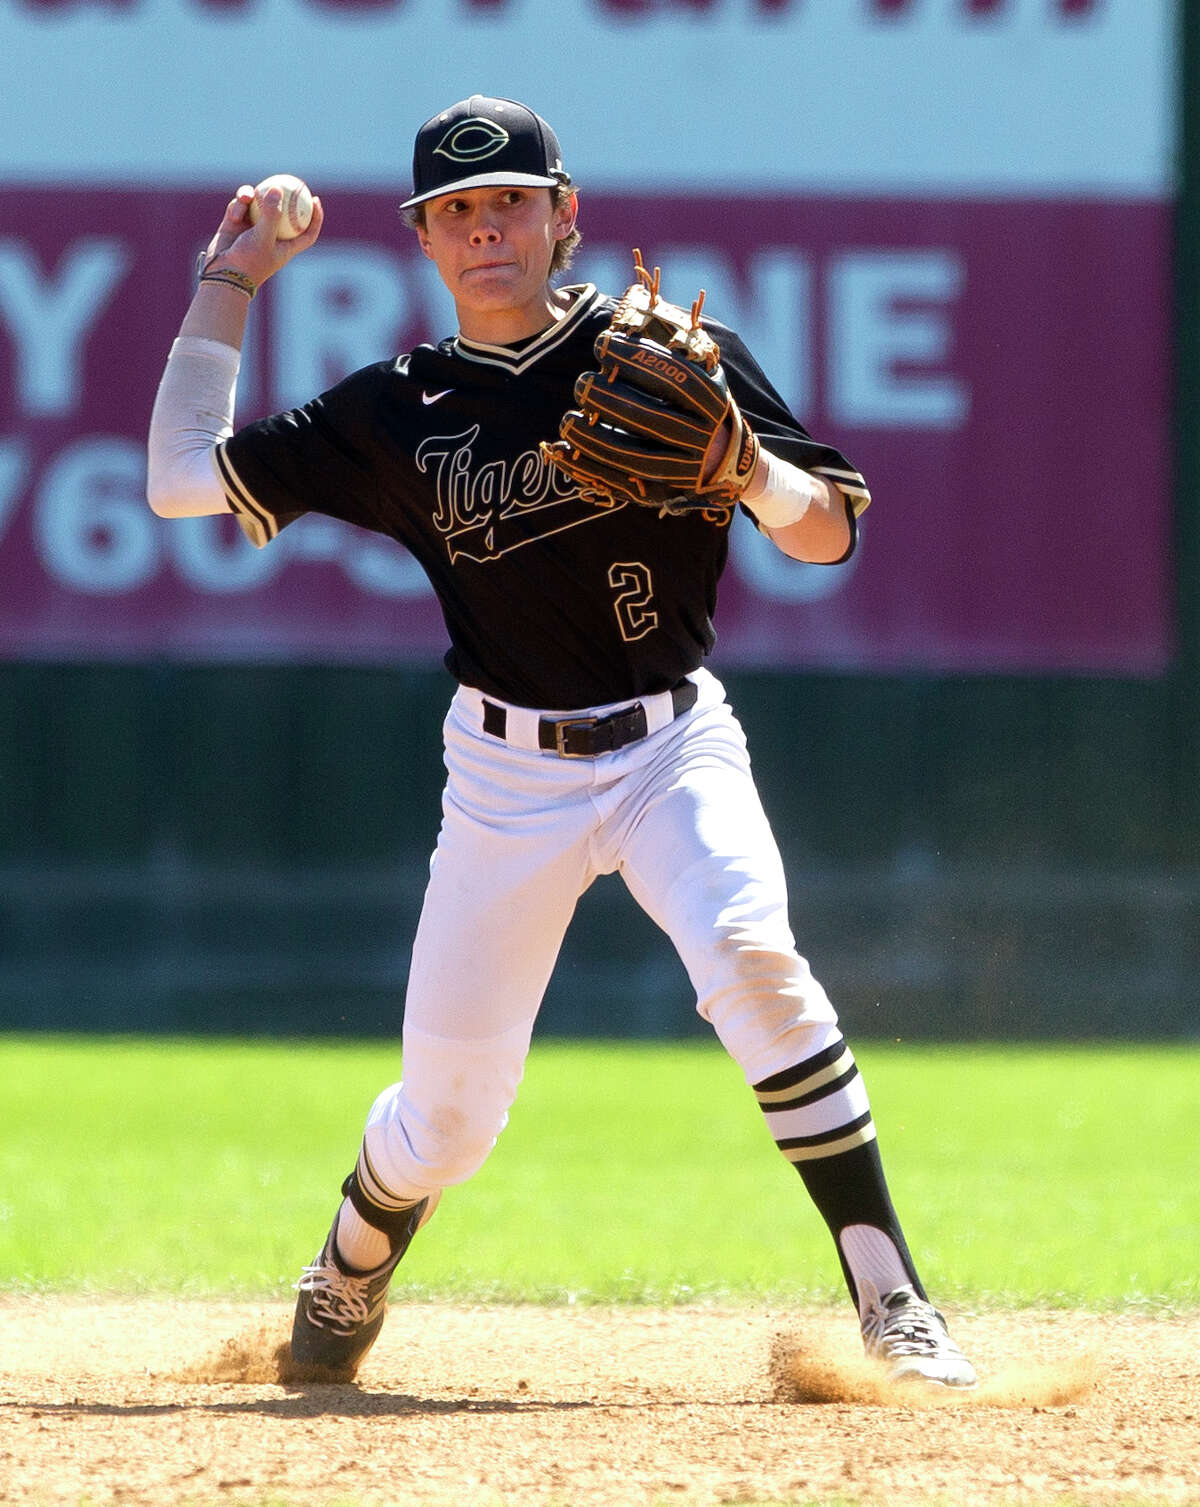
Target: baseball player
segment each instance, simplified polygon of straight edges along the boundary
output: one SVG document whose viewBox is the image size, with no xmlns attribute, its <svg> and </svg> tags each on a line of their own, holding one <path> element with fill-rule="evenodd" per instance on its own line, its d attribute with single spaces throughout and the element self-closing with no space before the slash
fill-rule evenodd
<svg viewBox="0 0 1200 1507">
<path fill-rule="evenodd" d="M 259 547 L 305 512 L 323 513 L 396 539 L 426 570 L 444 612 L 455 691 L 444 724 L 446 779 L 441 826 L 413 948 L 403 1017 L 402 1078 L 376 1098 L 325 1243 L 298 1283 L 291 1357 L 328 1375 L 351 1378 L 381 1329 L 392 1273 L 447 1187 L 467 1182 L 491 1152 L 517 1093 L 536 1015 L 577 900 L 598 874 L 617 872 L 680 953 L 703 1015 L 742 1070 L 772 1134 L 830 1228 L 868 1351 L 895 1377 L 955 1388 L 974 1385 L 975 1373 L 925 1294 L 885 1183 L 868 1096 L 829 999 L 798 952 L 789 926 L 783 869 L 752 778 L 743 734 L 706 660 L 732 513 L 740 505 L 788 557 L 831 564 L 849 556 L 869 493 L 858 471 L 799 425 L 734 331 L 691 311 L 673 347 L 638 340 L 659 288 L 645 272 L 620 303 L 591 286 L 558 284 L 576 243 L 577 194 L 550 126 L 522 103 L 474 95 L 429 119 L 417 134 L 407 220 L 455 301 L 457 333 L 357 372 L 300 408 L 233 430 L 234 397 L 244 319 L 255 290 L 319 237 L 323 207 L 298 239 L 278 240 L 279 194 L 270 194 L 252 226 L 246 187 L 229 203 L 163 376 L 149 432 L 149 504 L 164 518 L 230 512 Z M 699 393 L 691 415 L 673 417 L 673 390 Z M 608 376 L 588 378 L 603 351 Z"/>
</svg>

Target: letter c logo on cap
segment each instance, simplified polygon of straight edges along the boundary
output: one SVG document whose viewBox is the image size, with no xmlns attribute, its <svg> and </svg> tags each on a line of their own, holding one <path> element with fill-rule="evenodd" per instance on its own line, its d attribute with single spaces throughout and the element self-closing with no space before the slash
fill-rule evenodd
<svg viewBox="0 0 1200 1507">
<path fill-rule="evenodd" d="M 434 149 L 434 155 L 439 154 L 455 162 L 472 163 L 488 158 L 503 149 L 510 140 L 509 134 L 502 127 L 486 117 L 478 117 L 467 122 L 457 124 L 448 131 Z"/>
</svg>

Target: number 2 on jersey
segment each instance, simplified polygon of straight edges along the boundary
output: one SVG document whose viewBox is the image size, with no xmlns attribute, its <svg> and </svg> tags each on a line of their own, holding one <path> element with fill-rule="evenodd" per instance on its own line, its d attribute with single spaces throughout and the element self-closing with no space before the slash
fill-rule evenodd
<svg viewBox="0 0 1200 1507">
<path fill-rule="evenodd" d="M 652 608 L 653 586 L 650 570 L 641 562 L 621 562 L 610 565 L 607 580 L 616 593 L 614 607 L 622 637 L 628 643 L 646 635 L 658 625 L 658 613 Z"/>
</svg>

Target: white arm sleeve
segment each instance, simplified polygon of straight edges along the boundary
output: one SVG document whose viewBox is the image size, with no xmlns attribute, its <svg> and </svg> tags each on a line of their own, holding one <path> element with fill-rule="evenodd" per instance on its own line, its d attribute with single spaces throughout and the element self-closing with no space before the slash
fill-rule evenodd
<svg viewBox="0 0 1200 1507">
<path fill-rule="evenodd" d="M 174 340 L 154 404 L 148 440 L 147 496 L 151 509 L 160 516 L 171 518 L 219 514 L 231 511 L 212 457 L 216 444 L 232 435 L 235 394 L 241 353 L 229 344 L 189 335 Z"/>
</svg>

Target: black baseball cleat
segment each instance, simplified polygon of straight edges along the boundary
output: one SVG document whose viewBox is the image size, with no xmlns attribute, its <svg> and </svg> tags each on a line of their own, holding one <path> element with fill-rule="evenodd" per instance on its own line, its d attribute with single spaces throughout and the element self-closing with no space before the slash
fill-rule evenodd
<svg viewBox="0 0 1200 1507">
<path fill-rule="evenodd" d="M 956 1388 L 971 1388 L 977 1384 L 976 1373 L 966 1356 L 950 1337 L 943 1317 L 910 1286 L 898 1288 L 882 1296 L 868 1283 L 863 1283 L 865 1308 L 861 1324 L 866 1355 L 885 1362 L 890 1381 Z"/>
<path fill-rule="evenodd" d="M 296 1288 L 299 1294 L 292 1327 L 291 1354 L 292 1367 L 327 1380 L 349 1381 L 376 1340 L 384 1322 L 390 1281 L 414 1234 L 432 1212 L 428 1198 L 413 1206 L 407 1235 L 380 1267 L 363 1273 L 347 1268 L 336 1251 L 337 1216 L 317 1260 L 304 1269 Z"/>
</svg>

